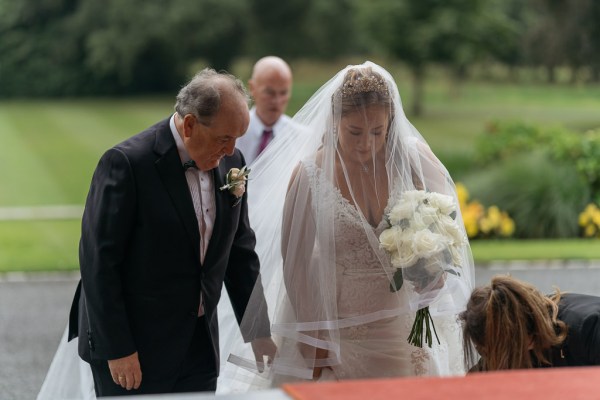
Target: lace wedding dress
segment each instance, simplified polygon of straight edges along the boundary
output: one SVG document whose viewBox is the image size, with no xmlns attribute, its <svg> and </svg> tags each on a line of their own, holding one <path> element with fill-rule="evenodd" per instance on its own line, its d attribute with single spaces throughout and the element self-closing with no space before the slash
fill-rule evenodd
<svg viewBox="0 0 600 400">
<path fill-rule="evenodd" d="M 459 326 L 448 317 L 434 317 L 436 329 L 441 340 L 440 344 L 435 343 L 432 348 L 411 346 L 407 341 L 414 319 L 414 312 L 375 320 L 371 322 L 340 329 L 340 363 L 331 367 L 334 379 L 350 379 L 429 375 L 447 375 L 464 374 Z M 364 223 L 357 208 L 342 196 L 341 192 L 319 173 L 318 167 L 313 163 L 306 163 L 304 167 L 310 180 L 313 192 L 324 198 L 323 205 L 329 204 L 335 211 L 334 230 L 336 258 L 336 291 L 338 316 L 340 320 L 348 320 L 359 315 L 376 315 L 382 311 L 399 309 L 399 302 L 408 302 L 405 292 L 411 289 L 405 284 L 398 294 L 391 291 L 388 271 L 392 268 L 389 262 L 382 266 L 380 260 L 389 260 L 383 249 L 372 249 L 363 227 Z M 388 225 L 383 219 L 372 231 L 377 238 Z M 397 196 L 397 192 L 391 196 L 392 200 Z"/>
</svg>

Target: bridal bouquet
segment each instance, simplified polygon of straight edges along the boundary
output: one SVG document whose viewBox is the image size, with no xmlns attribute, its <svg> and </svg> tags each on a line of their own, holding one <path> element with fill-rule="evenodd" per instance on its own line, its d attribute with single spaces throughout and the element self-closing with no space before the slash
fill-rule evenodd
<svg viewBox="0 0 600 400">
<path fill-rule="evenodd" d="M 405 191 L 399 200 L 385 215 L 389 228 L 383 231 L 379 237 L 380 245 L 390 256 L 392 266 L 396 268 L 393 281 L 390 285 L 390 290 L 397 291 L 402 287 L 405 278 L 413 284 L 417 292 L 436 289 L 443 284 L 443 276 L 446 272 L 459 275 L 461 249 L 466 242 L 465 235 L 456 222 L 456 204 L 451 196 L 420 190 Z M 408 341 L 415 346 L 423 347 L 423 325 L 425 325 L 425 340 L 430 348 L 433 342 L 432 329 L 439 341 L 428 306 L 418 310 Z"/>
</svg>

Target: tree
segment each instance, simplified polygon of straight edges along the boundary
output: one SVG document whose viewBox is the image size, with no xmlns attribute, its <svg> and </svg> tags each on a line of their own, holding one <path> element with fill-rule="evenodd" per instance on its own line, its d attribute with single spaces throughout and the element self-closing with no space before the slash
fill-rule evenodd
<svg viewBox="0 0 600 400">
<path fill-rule="evenodd" d="M 163 92 L 176 89 L 187 79 L 189 64 L 201 57 L 216 69 L 227 69 L 233 58 L 239 54 L 246 30 L 247 9 L 244 2 L 233 0 L 174 0 L 168 3 L 155 0 L 15 0 L 0 0 L 0 96 L 50 96 Z"/>
<path fill-rule="evenodd" d="M 250 31 L 252 34 L 248 42 L 248 52 L 256 57 L 271 54 L 286 58 L 297 56 L 306 48 L 307 40 L 305 27 L 312 0 L 289 0 L 285 1 L 275 0 L 249 0 Z"/>
<path fill-rule="evenodd" d="M 374 43 L 378 43 L 391 55 L 407 64 L 413 76 L 413 97 L 412 114 L 421 115 L 423 108 L 424 85 L 427 69 L 433 62 L 444 63 L 460 73 L 464 73 L 467 65 L 487 53 L 484 39 L 487 33 L 493 29 L 500 31 L 502 27 L 487 6 L 491 3 L 484 0 L 407 0 L 403 1 L 387 0 L 375 0 L 368 2 L 358 2 L 361 8 L 362 24 L 370 34 Z"/>
</svg>

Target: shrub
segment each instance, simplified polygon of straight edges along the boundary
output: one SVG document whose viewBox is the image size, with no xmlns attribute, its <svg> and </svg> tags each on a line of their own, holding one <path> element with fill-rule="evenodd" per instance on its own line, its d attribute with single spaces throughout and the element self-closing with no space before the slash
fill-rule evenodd
<svg viewBox="0 0 600 400">
<path fill-rule="evenodd" d="M 511 157 L 516 154 L 526 151 L 532 150 L 539 146 L 539 139 L 541 135 L 540 129 L 536 126 L 522 122 L 514 121 L 493 121 L 488 123 L 483 133 L 476 143 L 476 161 L 482 165 L 487 165 L 493 162 Z"/>
<path fill-rule="evenodd" d="M 490 167 L 472 174 L 465 178 L 463 182 L 470 188 L 474 198 L 478 198 L 483 204 L 494 204 L 508 212 L 515 222 L 515 236 L 522 238 L 556 238 L 577 237 L 579 232 L 578 219 L 579 213 L 590 200 L 590 188 L 579 174 L 575 166 L 564 163 L 556 163 L 547 151 L 540 150 L 518 155 L 498 162 Z"/>
<path fill-rule="evenodd" d="M 597 203 L 600 202 L 600 128 L 588 131 L 582 134 L 571 133 L 554 137 L 551 146 L 553 157 L 559 161 L 574 164 L 578 172 L 588 183 L 594 199 Z"/>
</svg>

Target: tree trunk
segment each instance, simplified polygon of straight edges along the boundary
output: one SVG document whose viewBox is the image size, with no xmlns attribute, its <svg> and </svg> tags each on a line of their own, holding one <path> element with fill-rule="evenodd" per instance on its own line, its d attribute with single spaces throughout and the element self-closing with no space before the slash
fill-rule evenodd
<svg viewBox="0 0 600 400">
<path fill-rule="evenodd" d="M 452 74 L 453 78 L 451 81 L 450 92 L 450 96 L 452 99 L 456 99 L 460 97 L 461 93 L 461 89 L 468 76 L 468 71 L 466 65 L 462 64 L 452 68 Z"/>
<path fill-rule="evenodd" d="M 546 66 L 547 74 L 547 81 L 552 84 L 556 83 L 556 74 L 555 69 L 556 71 L 555 65 L 551 64 L 547 64 Z"/>
<path fill-rule="evenodd" d="M 415 116 L 421 116 L 423 112 L 424 87 L 425 77 L 425 67 L 422 65 L 415 65 L 412 67 L 413 81 L 413 92 L 412 115 Z"/>
</svg>

